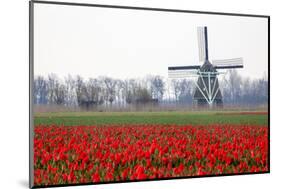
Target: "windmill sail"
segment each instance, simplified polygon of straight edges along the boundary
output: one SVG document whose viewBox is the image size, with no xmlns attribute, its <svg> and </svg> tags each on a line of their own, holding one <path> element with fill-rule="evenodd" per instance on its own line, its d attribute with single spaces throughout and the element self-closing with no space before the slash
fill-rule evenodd
<svg viewBox="0 0 281 189">
<path fill-rule="evenodd" d="M 213 60 L 212 62 L 213 64 L 216 69 L 228 69 L 239 68 L 243 68 L 243 58 L 234 58 L 232 59 Z"/>
<path fill-rule="evenodd" d="M 174 70 L 191 70 L 198 69 L 201 67 L 199 65 L 196 65 L 192 66 L 183 66 L 169 67 L 168 68 L 169 71 Z"/>
<path fill-rule="evenodd" d="M 193 77 L 191 76 L 197 77 L 197 71 L 185 70 L 169 70 L 168 72 L 168 76 L 170 79 L 175 78 L 180 78 Z"/>
<path fill-rule="evenodd" d="M 207 27 L 198 27 L 197 30 L 198 43 L 199 55 L 199 61 L 202 62 L 206 60 L 208 60 L 208 46 L 207 31 Z"/>
<path fill-rule="evenodd" d="M 199 61 L 201 62 L 205 60 L 205 52 L 204 48 L 205 50 L 204 36 L 204 32 L 203 27 L 198 27 L 197 30 L 198 43 L 199 55 Z"/>
</svg>

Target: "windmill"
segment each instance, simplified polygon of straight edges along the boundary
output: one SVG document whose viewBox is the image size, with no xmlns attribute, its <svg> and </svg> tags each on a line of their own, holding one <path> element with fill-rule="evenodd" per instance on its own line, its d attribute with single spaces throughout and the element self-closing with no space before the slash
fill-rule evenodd
<svg viewBox="0 0 281 189">
<path fill-rule="evenodd" d="M 219 87 L 218 77 L 217 76 L 225 73 L 218 70 L 224 69 L 228 69 L 243 68 L 243 59 L 241 58 L 226 59 L 220 60 L 213 60 L 211 64 L 210 59 L 209 61 L 208 42 L 207 27 L 205 26 L 203 27 L 198 27 L 197 32 L 198 37 L 199 57 L 199 61 L 203 63 L 200 67 L 200 65 L 184 66 L 168 67 L 169 78 L 177 78 L 196 77 L 198 78 L 195 84 L 196 88 L 193 97 L 194 102 L 199 106 L 207 106 L 212 107 L 213 105 L 218 106 L 223 106 L 223 101 L 221 91 Z"/>
</svg>

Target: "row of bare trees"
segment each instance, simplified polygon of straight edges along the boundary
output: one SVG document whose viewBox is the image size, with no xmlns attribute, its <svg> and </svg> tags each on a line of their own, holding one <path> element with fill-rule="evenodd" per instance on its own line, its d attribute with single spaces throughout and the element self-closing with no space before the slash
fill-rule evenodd
<svg viewBox="0 0 281 189">
<path fill-rule="evenodd" d="M 100 105 L 109 106 L 115 105 L 124 106 L 128 104 L 141 103 L 154 103 L 162 100 L 165 90 L 165 84 L 163 78 L 159 76 L 150 76 L 140 80 L 136 79 L 129 79 L 123 80 L 106 77 L 90 78 L 86 80 L 79 76 L 74 77 L 70 75 L 62 80 L 55 74 L 50 74 L 47 78 L 40 76 L 35 76 L 33 85 L 34 93 L 34 104 L 54 104 L 59 105 L 88 107 Z"/>
<path fill-rule="evenodd" d="M 192 104 L 193 93 L 195 88 L 193 80 L 181 79 L 168 80 L 160 76 L 146 76 L 145 78 L 137 79 L 124 79 L 124 80 L 107 77 L 101 77 L 84 79 L 80 76 L 73 76 L 69 75 L 61 80 L 56 74 L 51 74 L 46 77 L 40 76 L 35 76 L 33 85 L 34 93 L 34 104 L 51 104 L 67 106 L 76 106 L 88 108 L 100 106 L 109 107 L 116 106 L 121 107 L 125 107 L 129 105 L 148 104 L 158 105 L 169 104 Z M 259 79 L 242 78 L 235 70 L 231 70 L 227 75 L 220 80 L 220 87 L 222 91 L 224 104 L 235 105 L 241 105 L 254 106 L 267 104 L 268 100 L 268 81 L 266 76 Z"/>
<path fill-rule="evenodd" d="M 236 70 L 230 70 L 229 74 L 225 75 L 220 83 L 223 94 L 223 98 L 224 104 L 242 105 L 245 106 L 252 106 L 267 105 L 268 103 L 268 93 L 269 89 L 268 80 L 268 76 L 266 75 L 260 78 L 256 79 L 244 78 L 240 76 Z"/>
</svg>

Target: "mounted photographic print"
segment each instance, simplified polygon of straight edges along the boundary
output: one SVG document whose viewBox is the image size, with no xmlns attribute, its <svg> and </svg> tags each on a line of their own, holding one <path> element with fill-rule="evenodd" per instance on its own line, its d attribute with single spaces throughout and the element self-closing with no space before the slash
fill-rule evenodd
<svg viewBox="0 0 281 189">
<path fill-rule="evenodd" d="M 30 187 L 45 187 L 170 179 L 262 173 L 269 173 L 269 16 L 177 10 L 153 8 L 71 3 L 42 1 L 30 1 L 30 183 Z"/>
</svg>

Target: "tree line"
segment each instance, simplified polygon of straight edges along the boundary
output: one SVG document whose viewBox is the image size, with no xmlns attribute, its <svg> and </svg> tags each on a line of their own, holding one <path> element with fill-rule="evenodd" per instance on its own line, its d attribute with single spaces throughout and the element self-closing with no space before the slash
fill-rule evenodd
<svg viewBox="0 0 281 189">
<path fill-rule="evenodd" d="M 105 76 L 101 76 L 96 78 L 91 78 L 85 79 L 78 75 L 74 76 L 69 75 L 63 79 L 58 77 L 56 74 L 50 74 L 46 77 L 38 75 L 34 77 L 33 88 L 33 96 L 34 104 L 49 105 L 56 105 L 73 107 L 79 107 L 88 109 L 100 106 L 107 107 L 123 107 L 135 105 L 143 105 L 147 104 L 160 106 L 165 104 L 176 105 L 178 104 L 191 105 L 193 100 L 193 95 L 195 87 L 193 79 L 174 79 L 170 80 L 158 75 L 150 75 L 143 78 L 117 79 Z M 236 70 L 230 70 L 229 74 L 220 79 L 220 86 L 223 96 L 223 103 L 228 105 L 245 106 L 257 106 L 267 104 L 268 100 L 268 81 L 266 76 L 259 79 L 242 78 Z"/>
</svg>

